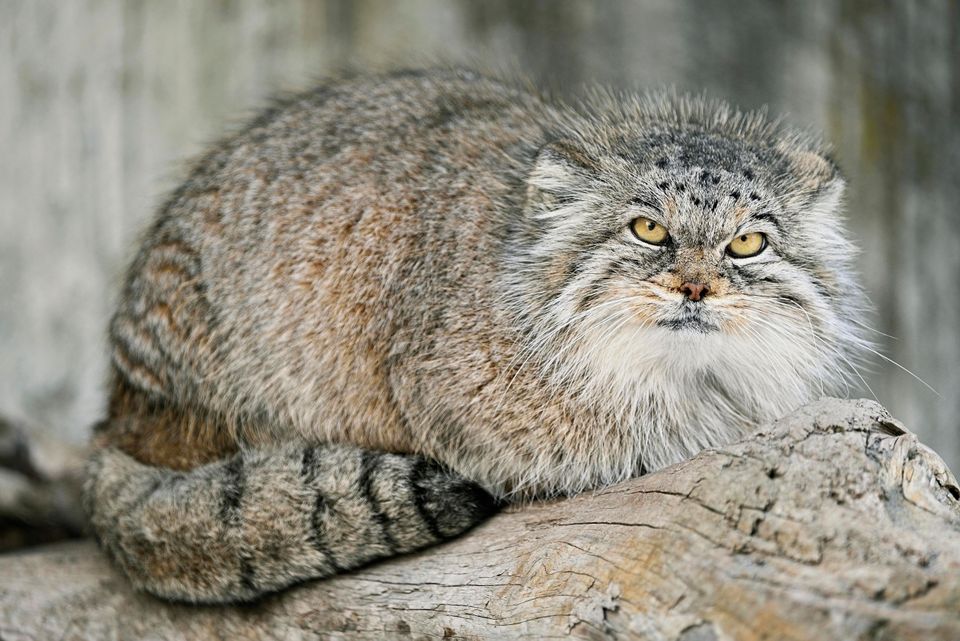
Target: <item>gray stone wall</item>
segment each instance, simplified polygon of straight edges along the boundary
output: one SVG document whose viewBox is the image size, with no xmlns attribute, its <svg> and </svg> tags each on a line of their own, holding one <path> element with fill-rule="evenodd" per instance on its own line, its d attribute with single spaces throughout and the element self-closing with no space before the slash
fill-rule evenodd
<svg viewBox="0 0 960 641">
<path fill-rule="evenodd" d="M 451 61 L 523 72 L 562 94 L 574 94 L 583 83 L 596 81 L 623 87 L 675 86 L 720 96 L 748 108 L 764 105 L 827 133 L 851 182 L 849 201 L 850 224 L 861 247 L 862 284 L 878 310 L 866 323 L 893 338 L 877 334 L 882 353 L 916 373 L 941 393 L 937 396 L 898 367 L 878 357 L 864 377 L 871 390 L 850 392 L 876 396 L 942 454 L 955 469 L 960 467 L 960 73 L 960 5 L 954 0 L 768 2 L 763 0 L 698 2 L 694 0 L 602 1 L 332 0 L 322 1 L 1 0 L 0 17 L 0 411 L 78 442 L 101 410 L 105 364 L 103 332 L 116 286 L 139 230 L 189 158 L 228 126 L 249 114 L 276 90 L 299 88 L 332 69 Z"/>
</svg>

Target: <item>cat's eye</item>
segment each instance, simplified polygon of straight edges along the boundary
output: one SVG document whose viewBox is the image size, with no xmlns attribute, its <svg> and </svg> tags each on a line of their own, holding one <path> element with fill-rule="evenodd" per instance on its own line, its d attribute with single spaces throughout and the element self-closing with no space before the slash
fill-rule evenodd
<svg viewBox="0 0 960 641">
<path fill-rule="evenodd" d="M 639 240 L 652 245 L 663 245 L 669 240 L 669 235 L 666 228 L 661 224 L 647 218 L 642 217 L 638 217 L 631 222 L 630 227 L 631 231 Z"/>
<path fill-rule="evenodd" d="M 727 248 L 727 253 L 733 257 L 738 258 L 745 258 L 757 255 L 765 249 L 767 244 L 765 234 L 758 232 L 753 232 L 740 235 L 733 239 Z"/>
</svg>

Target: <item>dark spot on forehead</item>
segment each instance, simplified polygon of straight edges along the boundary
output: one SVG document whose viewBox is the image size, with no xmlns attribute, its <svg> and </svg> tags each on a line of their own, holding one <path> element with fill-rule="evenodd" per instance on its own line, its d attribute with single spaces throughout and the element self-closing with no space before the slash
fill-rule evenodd
<svg viewBox="0 0 960 641">
<path fill-rule="evenodd" d="M 756 177 L 754 166 L 779 166 L 784 162 L 780 153 L 770 147 L 733 138 L 711 131 L 674 129 L 647 134 L 640 137 L 629 139 L 624 138 L 618 141 L 617 155 L 637 164 L 653 163 L 657 168 L 686 169 L 698 166 L 703 170 L 699 177 L 700 182 L 712 181 L 716 185 L 720 180 L 717 170 L 740 174 L 751 180 Z"/>
</svg>

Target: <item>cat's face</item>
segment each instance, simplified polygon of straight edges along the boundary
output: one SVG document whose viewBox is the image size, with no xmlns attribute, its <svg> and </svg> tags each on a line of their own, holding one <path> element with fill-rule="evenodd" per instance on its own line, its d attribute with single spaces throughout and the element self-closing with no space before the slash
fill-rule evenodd
<svg viewBox="0 0 960 641">
<path fill-rule="evenodd" d="M 791 138 L 746 140 L 728 131 L 665 128 L 640 136 L 611 136 L 602 144 L 558 142 L 542 149 L 530 180 L 530 215 L 537 224 L 530 262 L 542 264 L 538 341 L 549 331 L 556 356 L 547 364 L 559 379 L 595 377 L 600 385 L 619 387 L 628 397 L 637 386 L 651 383 L 686 388 L 692 395 L 720 382 L 729 396 L 777 396 L 777 411 L 784 411 L 817 396 L 837 390 L 851 370 L 850 360 L 860 344 L 855 322 L 862 299 L 850 267 L 854 252 L 843 231 L 839 211 L 842 183 L 829 159 Z"/>
</svg>

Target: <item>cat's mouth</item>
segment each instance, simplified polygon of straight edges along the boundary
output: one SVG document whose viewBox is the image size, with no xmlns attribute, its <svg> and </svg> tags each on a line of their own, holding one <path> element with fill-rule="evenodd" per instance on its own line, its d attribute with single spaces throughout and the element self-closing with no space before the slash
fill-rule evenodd
<svg viewBox="0 0 960 641">
<path fill-rule="evenodd" d="M 691 331 L 701 333 L 708 333 L 720 330 L 719 326 L 699 318 L 684 318 L 680 319 L 670 319 L 657 321 L 657 325 L 666 328 L 677 331 Z"/>
<path fill-rule="evenodd" d="M 709 317 L 713 315 L 706 313 L 702 304 L 686 301 L 677 308 L 675 314 L 665 318 L 661 318 L 656 321 L 657 325 L 674 331 L 702 333 L 709 333 L 719 331 L 720 325 Z"/>
</svg>

